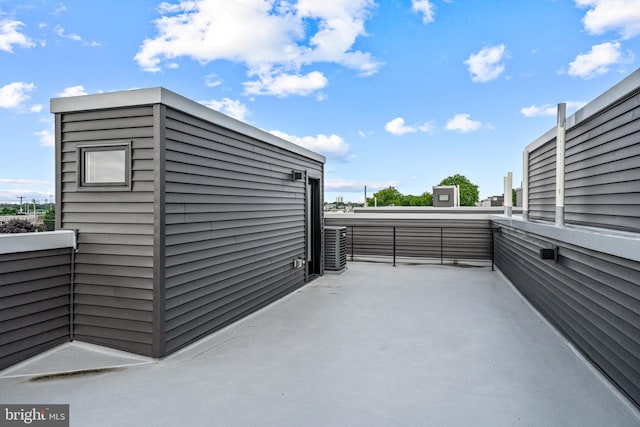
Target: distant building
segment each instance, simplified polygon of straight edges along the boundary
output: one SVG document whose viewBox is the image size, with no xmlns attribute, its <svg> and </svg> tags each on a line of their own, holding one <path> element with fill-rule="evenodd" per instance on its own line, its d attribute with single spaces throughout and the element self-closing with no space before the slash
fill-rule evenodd
<svg viewBox="0 0 640 427">
<path fill-rule="evenodd" d="M 342 196 L 338 196 L 337 198 L 336 196 L 336 204 L 343 204 L 343 198 Z"/>
<path fill-rule="evenodd" d="M 434 207 L 456 207 L 460 206 L 460 197 L 459 186 L 455 185 L 448 186 L 432 186 L 433 204 Z"/>
<path fill-rule="evenodd" d="M 500 196 L 492 196 L 490 199 L 490 206 L 495 207 L 505 206 L 504 205 L 504 196 L 502 195 Z"/>
</svg>

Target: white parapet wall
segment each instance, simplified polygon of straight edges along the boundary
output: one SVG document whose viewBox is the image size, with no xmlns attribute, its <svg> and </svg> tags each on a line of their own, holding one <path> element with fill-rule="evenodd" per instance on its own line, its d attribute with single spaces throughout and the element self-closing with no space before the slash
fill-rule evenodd
<svg viewBox="0 0 640 427">
<path fill-rule="evenodd" d="M 0 254 L 36 251 L 71 247 L 76 248 L 76 243 L 75 232 L 71 230 L 58 230 L 49 232 L 0 234 Z"/>
</svg>

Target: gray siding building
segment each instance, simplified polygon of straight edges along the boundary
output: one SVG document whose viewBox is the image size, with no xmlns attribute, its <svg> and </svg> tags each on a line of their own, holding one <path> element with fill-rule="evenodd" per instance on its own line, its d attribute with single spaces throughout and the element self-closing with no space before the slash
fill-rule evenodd
<svg viewBox="0 0 640 427">
<path fill-rule="evenodd" d="M 460 201 L 459 186 L 455 185 L 450 185 L 446 186 L 432 186 L 433 196 L 433 207 L 456 207 L 460 206 Z"/>
<path fill-rule="evenodd" d="M 226 116 L 165 89 L 164 87 L 55 99 L 50 102 L 56 121 L 56 228 L 77 230 L 78 240 L 73 287 L 73 338 L 159 358 L 260 308 L 305 284 L 311 278 L 322 273 L 322 207 L 324 157 L 287 141 Z M 295 259 L 304 259 L 303 268 L 294 268 Z"/>
</svg>

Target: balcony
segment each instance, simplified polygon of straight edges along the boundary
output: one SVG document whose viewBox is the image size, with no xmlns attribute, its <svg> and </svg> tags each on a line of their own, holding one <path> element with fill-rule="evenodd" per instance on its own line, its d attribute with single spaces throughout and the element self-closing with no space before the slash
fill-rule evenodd
<svg viewBox="0 0 640 427">
<path fill-rule="evenodd" d="M 72 425 L 197 425 L 428 425 L 469 426 L 555 425 L 570 426 L 599 425 L 638 426 L 640 414 L 570 343 L 539 315 L 500 272 L 487 267 L 460 268 L 454 266 L 351 262 L 343 275 L 324 275 L 280 301 L 160 361 L 79 343 L 68 343 L 1 372 L 0 401 L 70 403 Z"/>
</svg>

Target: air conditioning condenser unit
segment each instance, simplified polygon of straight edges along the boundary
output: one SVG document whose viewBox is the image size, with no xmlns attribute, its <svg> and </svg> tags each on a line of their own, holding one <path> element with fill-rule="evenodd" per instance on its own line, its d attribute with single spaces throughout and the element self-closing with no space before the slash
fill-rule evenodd
<svg viewBox="0 0 640 427">
<path fill-rule="evenodd" d="M 334 272 L 340 272 L 345 270 L 347 261 L 347 230 L 346 226 L 326 226 L 324 229 L 324 249 L 325 271 Z"/>
</svg>

